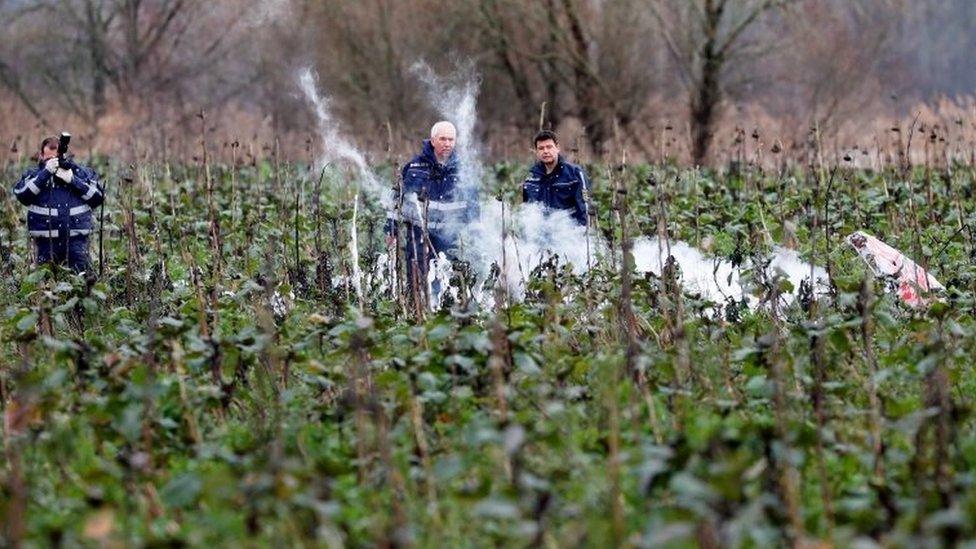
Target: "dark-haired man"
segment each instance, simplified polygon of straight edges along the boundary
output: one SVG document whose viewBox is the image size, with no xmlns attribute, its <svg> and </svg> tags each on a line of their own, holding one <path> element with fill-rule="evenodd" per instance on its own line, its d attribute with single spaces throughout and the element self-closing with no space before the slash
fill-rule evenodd
<svg viewBox="0 0 976 549">
<path fill-rule="evenodd" d="M 42 141 L 38 155 L 38 165 L 27 170 L 13 188 L 14 197 L 28 208 L 28 231 L 34 243 L 37 264 L 51 263 L 68 266 L 77 273 L 91 271 L 88 251 L 88 238 L 93 229 L 92 210 L 103 202 L 103 190 L 94 171 L 75 162 L 69 157 L 58 158 L 58 137 L 49 137 Z"/>
<path fill-rule="evenodd" d="M 577 223 L 585 226 L 588 222 L 588 202 L 589 182 L 583 169 L 567 161 L 561 156 L 557 138 L 554 132 L 545 130 L 536 134 L 533 141 L 537 162 L 531 169 L 523 184 L 523 201 L 527 203 L 537 202 L 543 204 L 547 210 L 566 210 Z"/>
</svg>

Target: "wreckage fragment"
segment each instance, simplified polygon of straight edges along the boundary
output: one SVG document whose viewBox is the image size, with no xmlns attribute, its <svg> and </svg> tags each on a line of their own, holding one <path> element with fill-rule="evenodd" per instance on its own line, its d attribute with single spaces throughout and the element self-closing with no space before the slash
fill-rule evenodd
<svg viewBox="0 0 976 549">
<path fill-rule="evenodd" d="M 847 237 L 847 241 L 858 253 L 874 273 L 880 277 L 888 277 L 894 281 L 897 293 L 901 300 L 912 307 L 925 307 L 935 299 L 927 295 L 945 289 L 943 285 L 920 266 L 899 251 L 873 236 L 861 231 L 856 231 Z"/>
</svg>

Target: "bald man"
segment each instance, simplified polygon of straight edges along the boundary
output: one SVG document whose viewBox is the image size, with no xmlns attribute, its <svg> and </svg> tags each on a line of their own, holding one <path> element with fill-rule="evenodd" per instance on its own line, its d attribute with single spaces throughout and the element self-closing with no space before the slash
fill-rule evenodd
<svg viewBox="0 0 976 549">
<path fill-rule="evenodd" d="M 405 239 L 408 291 L 413 292 L 415 274 L 419 272 L 418 282 L 425 282 L 429 261 L 442 251 L 449 259 L 454 259 L 458 231 L 477 216 L 477 202 L 474 197 L 464 196 L 460 184 L 458 160 L 455 150 L 457 131 L 452 122 L 440 121 L 432 126 L 429 139 L 423 141 L 421 152 L 402 168 L 402 202 L 399 219 L 405 226 Z M 391 244 L 397 213 L 391 210 L 387 227 Z"/>
</svg>

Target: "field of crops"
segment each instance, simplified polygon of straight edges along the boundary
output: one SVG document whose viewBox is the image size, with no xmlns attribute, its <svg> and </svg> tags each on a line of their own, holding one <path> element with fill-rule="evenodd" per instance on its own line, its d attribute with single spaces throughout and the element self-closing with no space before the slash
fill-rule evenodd
<svg viewBox="0 0 976 549">
<path fill-rule="evenodd" d="M 614 252 L 581 275 L 550 261 L 536 268 L 520 302 L 499 291 L 488 307 L 463 297 L 435 312 L 411 310 L 375 266 L 385 250 L 382 209 L 363 194 L 358 202 L 344 172 L 326 170 L 323 177 L 300 165 L 258 161 L 252 165 L 96 165 L 108 186 L 102 233 L 91 238 L 97 282 L 31 267 L 23 210 L 8 194 L 0 213 L 0 380 L 5 417 L 0 482 L 1 543 L 127 545 L 402 546 L 760 546 L 804 544 L 938 546 L 976 538 L 976 433 L 972 412 L 976 298 L 974 168 L 870 171 L 838 166 L 759 171 L 743 166 L 712 173 L 657 166 L 589 166 L 601 235 Z M 795 290 L 785 281 L 748 272 L 774 244 L 790 246 L 830 274 L 834 289 L 826 295 L 803 295 L 786 311 L 726 307 L 720 312 L 682 288 L 673 268 L 660 277 L 630 270 L 629 243 L 638 236 L 666 234 L 733 262 L 757 299 Z M 927 267 L 947 288 L 945 299 L 919 311 L 905 306 L 869 271 L 843 238 L 859 228 L 882 237 Z M 516 203 L 523 166 L 501 163 L 485 170 L 484 198 Z M 360 269 L 350 265 L 354 203 Z M 10 166 L 3 177 L 11 186 L 21 168 Z"/>
</svg>

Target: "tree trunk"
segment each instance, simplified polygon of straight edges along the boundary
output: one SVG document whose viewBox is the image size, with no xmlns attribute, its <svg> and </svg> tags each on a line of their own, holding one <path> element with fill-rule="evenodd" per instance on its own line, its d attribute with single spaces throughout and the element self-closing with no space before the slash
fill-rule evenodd
<svg viewBox="0 0 976 549">
<path fill-rule="evenodd" d="M 713 63 L 705 63 L 702 77 L 697 87 L 693 92 L 691 112 L 693 147 L 693 161 L 695 165 L 702 166 L 706 164 L 711 146 L 713 126 L 720 97 L 720 91 L 718 83 L 718 74 Z"/>
<path fill-rule="evenodd" d="M 721 97 L 720 78 L 724 60 L 718 41 L 718 34 L 725 7 L 724 0 L 706 0 L 703 27 L 704 40 L 698 58 L 699 67 L 696 85 L 692 91 L 691 106 L 692 144 L 692 155 L 694 164 L 701 166 L 707 162 L 712 139 L 712 131 Z"/>
<path fill-rule="evenodd" d="M 385 67 L 389 84 L 388 88 L 394 90 L 390 97 L 391 107 L 391 117 L 395 120 L 403 120 L 406 116 L 406 110 L 403 95 L 400 91 L 402 89 L 403 79 L 400 68 L 400 63 L 396 51 L 390 25 L 390 17 L 393 7 L 388 0 L 377 0 L 376 5 L 379 22 L 381 37 L 383 44 Z"/>
<path fill-rule="evenodd" d="M 548 38 L 544 44 L 543 56 L 539 63 L 539 68 L 546 84 L 545 99 L 547 103 L 546 119 L 543 129 L 555 129 L 561 121 L 563 113 L 562 106 L 559 100 L 559 91 L 558 70 L 555 66 L 555 58 L 554 45 L 557 40 L 557 34 L 559 26 L 556 8 L 554 0 L 546 0 L 546 12 L 548 16 L 548 25 L 549 29 Z"/>
<path fill-rule="evenodd" d="M 579 115 L 586 131 L 587 138 L 594 154 L 598 156 L 603 153 L 603 146 L 608 136 L 608 125 L 599 104 L 598 83 L 588 66 L 589 60 L 589 48 L 578 9 L 571 0 L 563 0 L 563 6 L 569 21 L 570 33 L 575 51 L 573 62 L 573 71 L 575 79 L 575 94 L 577 99 Z"/>
<path fill-rule="evenodd" d="M 492 35 L 490 41 L 497 57 L 505 73 L 511 82 L 515 96 L 519 104 L 517 126 L 524 128 L 534 127 L 534 114 L 537 106 L 533 99 L 528 78 L 514 51 L 515 47 L 512 42 L 512 35 L 505 27 L 504 10 L 500 8 L 497 0 L 491 0 L 481 4 L 482 12 L 486 23 Z"/>
<path fill-rule="evenodd" d="M 86 20 L 88 36 L 89 53 L 92 65 L 92 110 L 95 123 L 106 113 L 107 107 L 106 91 L 107 87 L 107 77 L 106 73 L 108 65 L 106 57 L 105 36 L 106 29 L 101 16 L 100 9 L 96 9 L 95 3 L 90 0 L 86 3 Z"/>
</svg>

